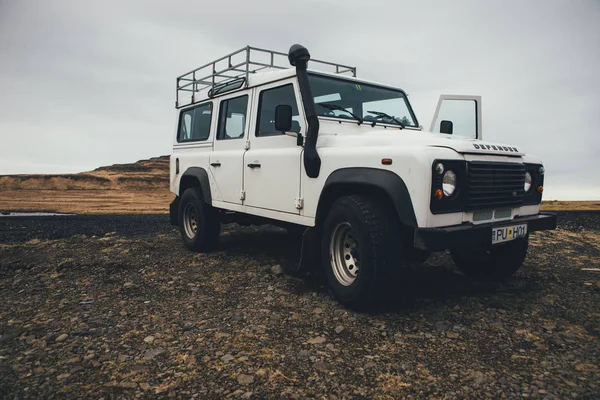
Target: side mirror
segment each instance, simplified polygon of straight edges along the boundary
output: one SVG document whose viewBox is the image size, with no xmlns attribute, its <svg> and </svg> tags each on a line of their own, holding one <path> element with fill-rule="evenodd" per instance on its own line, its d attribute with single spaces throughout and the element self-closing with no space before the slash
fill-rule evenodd
<svg viewBox="0 0 600 400">
<path fill-rule="evenodd" d="M 275 109 L 275 127 L 276 131 L 283 132 L 287 132 L 291 131 L 292 123 L 292 107 L 289 105 L 277 105 Z"/>
<path fill-rule="evenodd" d="M 448 120 L 442 120 L 440 124 L 440 133 L 451 134 L 453 133 L 453 122 Z"/>
</svg>

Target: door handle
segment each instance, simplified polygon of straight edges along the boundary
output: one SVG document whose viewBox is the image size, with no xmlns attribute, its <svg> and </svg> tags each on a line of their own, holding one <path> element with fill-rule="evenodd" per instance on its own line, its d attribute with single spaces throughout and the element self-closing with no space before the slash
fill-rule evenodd
<svg viewBox="0 0 600 400">
<path fill-rule="evenodd" d="M 260 168 L 261 166 L 261 164 L 259 163 L 251 163 L 247 165 L 248 167 L 253 168 Z"/>
<path fill-rule="evenodd" d="M 210 164 L 212 167 L 217 167 L 221 166 L 221 162 L 214 162 Z"/>
</svg>

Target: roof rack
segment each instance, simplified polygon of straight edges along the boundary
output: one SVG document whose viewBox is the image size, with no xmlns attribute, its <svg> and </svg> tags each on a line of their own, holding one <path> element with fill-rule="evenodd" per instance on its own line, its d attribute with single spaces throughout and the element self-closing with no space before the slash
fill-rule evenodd
<svg viewBox="0 0 600 400">
<path fill-rule="evenodd" d="M 210 88 L 208 97 L 234 90 L 248 85 L 248 79 L 249 75 L 268 68 L 281 69 L 291 68 L 286 53 L 279 52 L 248 46 L 204 65 L 178 77 L 176 87 L 176 109 L 195 103 L 197 93 Z M 311 65 L 317 64 L 321 67 L 333 69 L 336 74 L 350 73 L 356 78 L 356 67 L 318 60 L 310 59 Z M 182 103 L 181 99 L 190 101 Z M 186 99 L 186 95 L 192 95 Z"/>
</svg>

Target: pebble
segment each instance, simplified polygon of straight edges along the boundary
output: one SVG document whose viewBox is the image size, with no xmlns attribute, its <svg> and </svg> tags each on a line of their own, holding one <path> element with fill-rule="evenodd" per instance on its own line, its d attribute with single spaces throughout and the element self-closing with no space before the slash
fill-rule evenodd
<svg viewBox="0 0 600 400">
<path fill-rule="evenodd" d="M 278 264 L 276 265 L 275 265 L 271 268 L 271 272 L 275 275 L 281 275 L 284 273 L 284 269 Z"/>
<path fill-rule="evenodd" d="M 335 332 L 338 334 L 342 332 L 345 328 L 342 326 L 340 325 L 335 328 Z"/>
<path fill-rule="evenodd" d="M 323 361 L 318 361 L 314 363 L 313 366 L 316 370 L 324 372 L 325 371 L 329 371 L 333 369 L 333 365 L 325 362 Z"/>
<path fill-rule="evenodd" d="M 159 347 L 159 348 L 149 350 L 144 354 L 143 359 L 144 360 L 148 361 L 154 359 L 155 357 L 163 355 L 167 353 L 167 350 Z"/>
<path fill-rule="evenodd" d="M 57 376 L 57 380 L 60 380 L 58 381 L 64 380 L 70 377 L 72 375 L 69 373 L 65 373 Z"/>
<path fill-rule="evenodd" d="M 447 332 L 446 333 L 446 337 L 449 338 L 453 339 L 457 339 L 459 338 L 459 334 L 457 332 L 449 331 Z"/>
<path fill-rule="evenodd" d="M 227 354 L 223 356 L 222 355 L 221 360 L 224 362 L 230 362 L 234 360 L 235 359 L 233 355 L 229 354 Z"/>
<path fill-rule="evenodd" d="M 153 343 L 155 339 L 155 337 L 150 335 L 150 336 L 145 337 L 143 340 L 145 343 Z"/>
<path fill-rule="evenodd" d="M 132 282 L 127 282 L 123 284 L 123 287 L 126 288 L 130 288 L 134 286 L 134 283 Z"/>
<path fill-rule="evenodd" d="M 62 334 L 58 336 L 55 340 L 55 342 L 59 343 L 63 342 L 68 338 L 68 334 Z"/>
<path fill-rule="evenodd" d="M 310 354 L 308 351 L 302 350 L 300 352 L 299 350 L 298 357 L 300 359 L 305 359 L 309 358 Z"/>
<path fill-rule="evenodd" d="M 254 376 L 251 375 L 241 374 L 237 376 L 237 382 L 241 385 L 248 385 L 253 383 L 254 381 Z"/>
<path fill-rule="evenodd" d="M 319 336 L 308 340 L 307 343 L 310 344 L 321 344 L 325 342 L 326 342 L 326 338 L 321 336 Z"/>
</svg>

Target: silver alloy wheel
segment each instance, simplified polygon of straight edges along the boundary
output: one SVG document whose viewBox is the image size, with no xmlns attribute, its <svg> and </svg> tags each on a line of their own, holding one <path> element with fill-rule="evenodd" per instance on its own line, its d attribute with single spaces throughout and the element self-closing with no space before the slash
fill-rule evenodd
<svg viewBox="0 0 600 400">
<path fill-rule="evenodd" d="M 334 274 L 338 282 L 344 286 L 349 286 L 353 284 L 359 272 L 360 267 L 359 252 L 359 243 L 350 224 L 346 222 L 337 225 L 333 231 L 331 236 L 329 249 L 331 266 Z"/>
<path fill-rule="evenodd" d="M 195 237 L 197 230 L 197 215 L 195 206 L 192 204 L 187 204 L 184 209 L 183 216 L 183 226 L 187 237 L 191 239 Z"/>
</svg>

